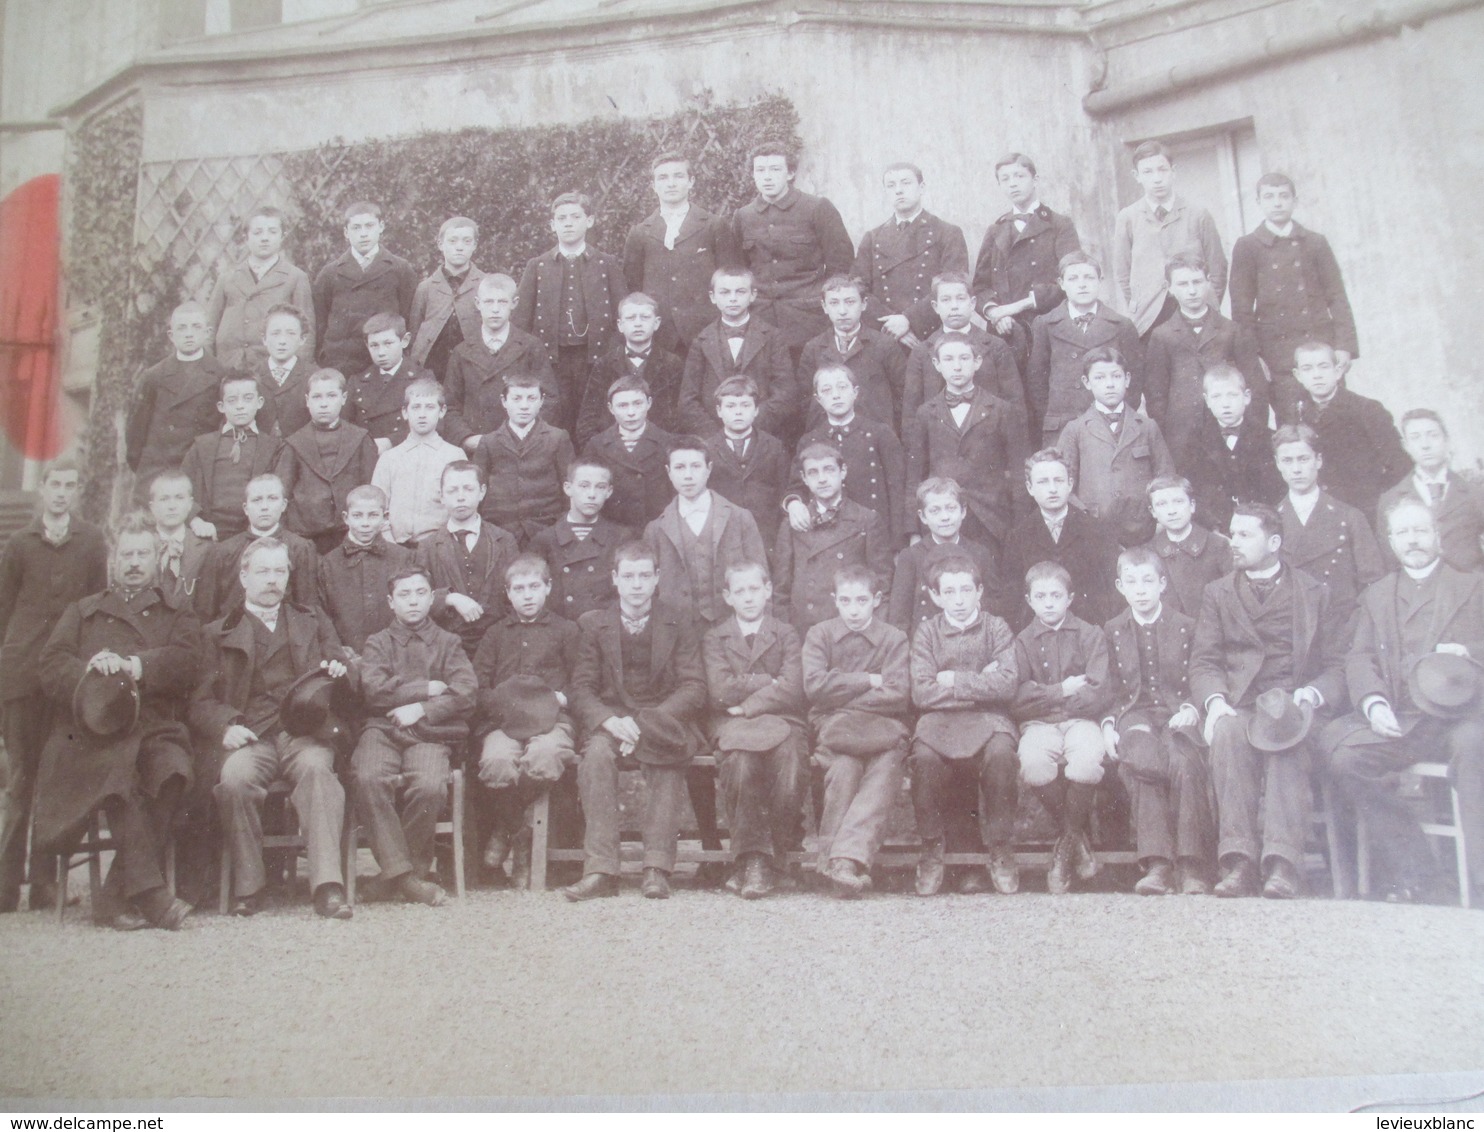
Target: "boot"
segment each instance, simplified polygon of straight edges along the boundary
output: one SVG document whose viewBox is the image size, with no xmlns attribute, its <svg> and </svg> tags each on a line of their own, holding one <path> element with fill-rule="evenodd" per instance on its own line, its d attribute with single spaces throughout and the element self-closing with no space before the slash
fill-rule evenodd
<svg viewBox="0 0 1484 1132">
<path fill-rule="evenodd" d="M 1173 891 L 1172 882 L 1172 865 L 1168 860 L 1157 858 L 1151 861 L 1145 874 L 1135 885 L 1134 892 L 1139 895 L 1148 896 L 1157 896 L 1168 895 Z"/>
<path fill-rule="evenodd" d="M 916 877 L 915 892 L 921 896 L 931 896 L 940 892 L 944 879 L 944 843 L 942 838 L 935 838 L 924 842 L 923 848 L 916 869 Z"/>
<path fill-rule="evenodd" d="M 1063 834 L 1054 845 L 1052 856 L 1052 861 L 1047 873 L 1047 890 L 1049 894 L 1060 895 L 1069 893 L 1073 866 L 1073 838 Z"/>
<path fill-rule="evenodd" d="M 529 889 L 531 881 L 532 845 L 532 831 L 526 828 L 516 839 L 513 848 L 512 865 L 510 878 L 512 887 L 520 890 Z"/>
<path fill-rule="evenodd" d="M 1257 880 L 1254 862 L 1249 857 L 1233 854 L 1223 862 L 1223 875 L 1214 888 L 1215 896 L 1223 898 L 1235 898 L 1255 895 L 1257 891 Z"/>
<path fill-rule="evenodd" d="M 998 846 L 993 849 L 989 869 L 990 875 L 996 890 L 1003 895 L 1011 895 L 1018 892 L 1019 878 L 1018 864 L 1013 848 L 1006 846 Z"/>
<path fill-rule="evenodd" d="M 1283 858 L 1271 857 L 1267 878 L 1262 890 L 1262 897 L 1270 899 L 1293 899 L 1298 896 L 1300 884 L 1297 872 L 1292 864 Z"/>
<path fill-rule="evenodd" d="M 743 899 L 752 900 L 761 898 L 770 894 L 774 889 L 768 857 L 760 853 L 748 854 L 743 873 L 743 879 L 738 893 Z"/>
<path fill-rule="evenodd" d="M 1182 857 L 1177 863 L 1177 870 L 1179 877 L 1179 890 L 1182 895 L 1210 895 L 1211 885 L 1207 878 L 1205 870 L 1200 861 L 1194 858 Z"/>
<path fill-rule="evenodd" d="M 1089 881 L 1098 874 L 1100 865 L 1091 847 L 1087 834 L 1095 800 L 1095 787 L 1084 783 L 1068 783 L 1066 793 L 1065 832 L 1073 838 L 1073 864 L 1077 878 Z"/>
</svg>

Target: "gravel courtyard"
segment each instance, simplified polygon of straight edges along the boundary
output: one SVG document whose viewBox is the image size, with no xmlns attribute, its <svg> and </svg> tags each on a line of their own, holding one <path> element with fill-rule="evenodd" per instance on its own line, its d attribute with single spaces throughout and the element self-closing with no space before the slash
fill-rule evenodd
<svg viewBox="0 0 1484 1132">
<path fill-rule="evenodd" d="M 0 1096 L 7 1098 L 251 1098 L 495 1096 L 988 1088 L 1458 1071 L 1484 1068 L 1484 913 L 1317 899 L 1292 903 L 1106 895 L 915 898 L 883 895 L 853 904 L 796 894 L 750 904 L 716 893 L 679 889 L 668 903 L 645 902 L 628 886 L 621 898 L 572 907 L 554 893 L 478 892 L 441 910 L 363 903 L 352 923 L 319 922 L 303 903 L 245 921 L 198 915 L 179 935 L 98 931 L 74 908 L 61 928 L 49 914 L 0 916 Z"/>
</svg>

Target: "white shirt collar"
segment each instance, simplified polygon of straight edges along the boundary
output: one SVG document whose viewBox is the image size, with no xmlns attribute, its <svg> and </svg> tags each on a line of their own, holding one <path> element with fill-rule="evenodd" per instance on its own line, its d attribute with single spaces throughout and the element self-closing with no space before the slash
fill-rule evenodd
<svg viewBox="0 0 1484 1132">
<path fill-rule="evenodd" d="M 1094 406 L 1098 411 L 1104 415 L 1111 415 L 1117 413 L 1123 413 L 1126 408 L 1126 402 L 1120 402 L 1115 408 L 1109 408 L 1105 406 L 1100 402 L 1094 401 Z"/>
<path fill-rule="evenodd" d="M 64 515 L 59 519 L 55 519 L 46 512 L 42 512 L 41 517 L 44 536 L 54 543 L 62 541 L 67 535 L 70 529 L 70 512 Z"/>
<path fill-rule="evenodd" d="M 558 246 L 558 253 L 560 257 L 570 260 L 580 257 L 586 253 L 587 249 L 585 241 L 574 249 L 569 249 L 564 247 Z"/>
<path fill-rule="evenodd" d="M 1152 625 L 1158 621 L 1162 613 L 1162 602 L 1155 610 L 1153 615 L 1147 619 L 1131 608 L 1130 613 L 1134 621 L 1139 625 L 1144 626 L 1148 626 Z"/>
<path fill-rule="evenodd" d="M 732 322 L 722 316 L 721 320 L 723 327 L 729 330 L 743 331 L 744 333 L 750 323 L 750 317 L 739 322 Z"/>
<path fill-rule="evenodd" d="M 1415 581 L 1420 581 L 1424 580 L 1436 572 L 1442 561 L 1441 555 L 1433 561 L 1429 566 L 1421 569 L 1415 569 L 1404 565 L 1403 568 L 1409 577 Z"/>
<path fill-rule="evenodd" d="M 857 414 L 852 410 L 848 417 L 841 421 L 830 419 L 827 415 L 826 426 L 832 428 L 840 428 L 847 427 L 852 424 Z"/>
<path fill-rule="evenodd" d="M 1039 199 L 1034 200 L 1023 209 L 1015 209 L 1014 218 L 1020 218 L 1028 216 L 1029 214 L 1037 212 L 1041 206 Z"/>
<path fill-rule="evenodd" d="M 373 248 L 369 255 L 364 256 L 351 247 L 351 254 L 356 261 L 363 270 L 369 266 L 379 253 L 379 245 L 375 248 Z"/>
<path fill-rule="evenodd" d="M 1161 528 L 1167 540 L 1172 543 L 1179 544 L 1187 540 L 1191 535 L 1194 529 L 1193 524 L 1188 526 L 1178 536 L 1167 530 Z"/>
<path fill-rule="evenodd" d="M 1273 578 L 1278 574 L 1282 566 L 1281 560 L 1269 568 L 1262 570 L 1246 570 L 1244 572 L 1249 579 L 1256 579 L 1260 580 Z"/>
<path fill-rule="evenodd" d="M 511 325 L 507 323 L 499 332 L 492 332 L 486 327 L 481 326 L 481 336 L 484 343 L 491 352 L 496 352 L 505 344 L 510 334 Z"/>
<path fill-rule="evenodd" d="M 1419 484 L 1441 484 L 1446 485 L 1450 468 L 1446 466 L 1435 474 L 1426 473 L 1419 465 L 1414 472 L 1414 481 Z"/>
<path fill-rule="evenodd" d="M 228 422 L 224 422 L 220 431 L 223 436 L 230 435 L 234 432 L 236 427 Z M 253 435 L 258 435 L 259 431 L 255 420 L 243 427 Z"/>
<path fill-rule="evenodd" d="M 893 213 L 894 222 L 899 225 L 912 223 L 923 214 L 924 209 L 920 204 L 915 211 L 909 216 L 905 218 Z"/>
<path fill-rule="evenodd" d="M 708 488 L 697 499 L 690 501 L 677 495 L 676 499 L 678 512 L 683 517 L 700 514 L 704 515 L 709 513 L 712 501 L 712 493 Z"/>
<path fill-rule="evenodd" d="M 249 541 L 259 538 L 270 537 L 277 537 L 280 531 L 282 523 L 275 524 L 270 530 L 260 532 L 249 527 L 248 534 Z"/>
<path fill-rule="evenodd" d="M 204 348 L 203 348 L 191 354 L 185 354 L 177 350 L 175 355 L 177 360 L 183 362 L 190 362 L 199 360 L 203 358 L 205 354 Z"/>
<path fill-rule="evenodd" d="M 620 438 L 631 440 L 636 440 L 642 437 L 647 428 L 647 419 L 636 428 L 631 430 L 627 429 L 621 424 L 617 425 Z"/>
<path fill-rule="evenodd" d="M 750 621 L 744 621 L 740 615 L 735 615 L 735 621 L 742 636 L 747 637 L 753 636 L 759 630 L 765 615 L 760 615 L 756 620 Z"/>
<path fill-rule="evenodd" d="M 1269 221 L 1264 220 L 1264 226 L 1274 235 L 1285 238 L 1291 236 L 1293 232 L 1294 223 L 1291 218 L 1290 221 L 1281 228 L 1275 226 Z"/>
<path fill-rule="evenodd" d="M 1079 307 L 1068 299 L 1067 303 L 1069 314 L 1074 318 L 1086 315 L 1095 315 L 1100 306 L 1096 300 L 1084 309 Z"/>
<path fill-rule="evenodd" d="M 506 424 L 512 432 L 520 439 L 524 440 L 532 431 L 537 423 L 535 419 L 522 428 L 516 425 L 512 420 L 507 418 Z"/>
<path fill-rule="evenodd" d="M 447 523 L 447 528 L 450 533 L 459 533 L 465 531 L 472 531 L 478 534 L 482 526 L 482 518 L 477 513 L 466 520 L 461 522 L 450 517 Z"/>
<path fill-rule="evenodd" d="M 268 260 L 258 264 L 251 257 L 246 261 L 249 269 L 259 280 L 278 263 L 281 257 L 281 253 L 276 253 Z"/>
<path fill-rule="evenodd" d="M 689 199 L 677 205 L 660 204 L 659 211 L 661 218 L 676 225 L 684 221 L 691 207 Z"/>
<path fill-rule="evenodd" d="M 1058 513 L 1051 513 L 1047 512 L 1043 509 L 1038 508 L 1044 522 L 1049 526 L 1054 523 L 1064 523 L 1068 515 L 1070 510 L 1069 506 L 1064 506 Z"/>
<path fill-rule="evenodd" d="M 271 631 L 275 628 L 282 609 L 282 604 L 270 608 L 244 601 L 246 611 L 258 618 Z"/>
<path fill-rule="evenodd" d="M 943 613 L 946 623 L 955 629 L 961 631 L 971 628 L 980 620 L 980 610 L 975 610 L 968 620 L 961 622 L 957 620 L 945 611 Z"/>
</svg>

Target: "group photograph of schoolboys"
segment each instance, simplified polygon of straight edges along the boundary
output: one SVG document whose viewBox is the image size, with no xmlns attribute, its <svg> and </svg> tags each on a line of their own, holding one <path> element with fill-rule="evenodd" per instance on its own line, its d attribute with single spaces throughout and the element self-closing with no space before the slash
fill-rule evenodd
<svg viewBox="0 0 1484 1132">
<path fill-rule="evenodd" d="M 579 186 L 549 202 L 554 245 L 515 277 L 476 266 L 492 234 L 460 215 L 441 224 L 437 268 L 420 280 L 372 200 L 344 208 L 345 252 L 310 272 L 287 259 L 285 215 L 266 206 L 245 219 L 246 259 L 223 264 L 208 300 L 169 311 L 170 354 L 138 377 L 120 439 L 134 495 L 107 533 L 78 514 L 82 465 L 63 457 L 42 470 L 40 514 L 0 555 L 0 680 L 7 773 L 0 829 L 0 912 L 56 908 L 78 842 L 106 830 L 114 856 L 90 915 L 103 928 L 178 930 L 205 906 L 246 918 L 285 898 L 265 846 L 287 825 L 302 844 L 314 914 L 348 921 L 359 899 L 439 906 L 467 884 L 520 890 L 548 872 L 571 903 L 621 895 L 629 859 L 643 898 L 667 899 L 674 882 L 748 900 L 807 890 L 855 900 L 878 890 L 994 895 L 1085 890 L 1121 852 L 1133 894 L 1282 899 L 1355 890 L 1396 903 L 1478 902 L 1484 883 L 1484 488 L 1455 469 L 1442 407 L 1379 403 L 1346 385 L 1360 341 L 1335 250 L 1295 217 L 1299 187 L 1277 170 L 1256 180 L 1261 225 L 1228 245 L 1208 212 L 1180 194 L 1170 150 L 1150 141 L 1131 154 L 1141 197 L 1117 215 L 1108 265 L 1084 250 L 1076 222 L 1041 203 L 1035 159 L 1009 152 L 991 166 L 1006 205 L 972 260 L 961 228 L 925 210 L 923 169 L 894 161 L 881 174 L 890 216 L 856 242 L 829 199 L 793 187 L 799 155 L 780 142 L 751 153 L 755 199 L 728 215 L 691 200 L 691 160 L 673 151 L 652 160 L 656 210 L 610 251 L 588 242 L 595 207 Z M 1425 839 L 1411 767 L 1447 763 L 1462 860 Z M 439 827 L 462 802 L 470 859 L 440 844 Z M 1322 847 L 1324 880 L 1305 862 Z"/>
</svg>

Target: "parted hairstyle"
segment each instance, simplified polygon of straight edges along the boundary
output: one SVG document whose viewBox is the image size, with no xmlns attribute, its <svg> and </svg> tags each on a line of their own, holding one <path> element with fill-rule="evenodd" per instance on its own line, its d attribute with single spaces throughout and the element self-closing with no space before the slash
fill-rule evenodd
<svg viewBox="0 0 1484 1132">
<path fill-rule="evenodd" d="M 453 460 L 442 468 L 440 475 L 440 491 L 442 490 L 450 473 L 459 474 L 474 472 L 480 487 L 487 486 L 487 477 L 483 468 L 467 459 Z"/>
<path fill-rule="evenodd" d="M 1145 566 L 1154 566 L 1161 577 L 1167 576 L 1164 562 L 1160 555 L 1149 544 L 1122 549 L 1117 560 L 1117 575 L 1121 577 L 1124 567 L 1135 568 Z"/>
<path fill-rule="evenodd" d="M 286 303 L 278 303 L 269 307 L 265 316 L 264 327 L 275 317 L 281 315 L 287 315 L 296 319 L 299 324 L 301 335 L 306 331 L 308 324 L 307 316 L 296 306 Z"/>
<path fill-rule="evenodd" d="M 1055 581 L 1060 582 L 1067 592 L 1071 593 L 1071 579 L 1069 571 L 1062 564 L 1052 561 L 1043 561 L 1032 565 L 1026 572 L 1025 583 L 1027 596 L 1037 582 L 1048 581 Z"/>
<path fill-rule="evenodd" d="M 1449 435 L 1448 428 L 1442 417 L 1437 411 L 1427 408 L 1414 408 L 1403 413 L 1398 421 L 1398 429 L 1404 436 L 1407 425 L 1415 421 L 1429 421 L 1436 424 L 1446 439 Z"/>
<path fill-rule="evenodd" d="M 416 566 L 410 566 L 393 573 L 387 584 L 387 595 L 391 596 L 400 582 L 416 577 L 421 577 L 432 589 L 432 580 L 427 570 Z"/>
<path fill-rule="evenodd" d="M 1167 260 L 1165 266 L 1165 277 L 1167 282 L 1172 281 L 1173 273 L 1177 270 L 1199 271 L 1203 276 L 1209 276 L 1209 271 L 1206 262 L 1201 256 L 1188 253 L 1182 253 L 1174 256 Z"/>
<path fill-rule="evenodd" d="M 655 550 L 646 542 L 642 540 L 632 540 L 622 544 L 614 551 L 613 560 L 613 572 L 617 574 L 620 564 L 626 561 L 647 561 L 658 572 L 658 559 Z"/>
<path fill-rule="evenodd" d="M 796 459 L 796 466 L 802 476 L 805 461 L 812 460 L 833 459 L 839 467 L 844 468 L 845 464 L 840 448 L 834 444 L 823 441 L 813 441 L 800 450 Z"/>
<path fill-rule="evenodd" d="M 1322 452 L 1317 432 L 1308 425 L 1300 423 L 1280 426 L 1274 433 L 1272 439 L 1272 448 L 1275 455 L 1282 446 L 1295 443 L 1303 443 L 1318 455 Z"/>
<path fill-rule="evenodd" d="M 1165 474 L 1154 477 L 1146 486 L 1146 496 L 1152 502 L 1156 493 L 1163 490 L 1176 489 L 1182 490 L 1190 500 L 1194 500 L 1193 485 L 1186 477 L 1176 474 Z"/>
<path fill-rule="evenodd" d="M 880 582 L 873 571 L 867 566 L 862 564 L 852 564 L 840 568 L 833 574 L 833 592 L 837 593 L 842 586 L 854 584 L 864 585 L 873 593 L 881 592 Z"/>
<path fill-rule="evenodd" d="M 535 576 L 544 582 L 550 584 L 552 580 L 549 564 L 541 555 L 525 553 L 516 557 L 505 569 L 503 577 L 507 587 L 517 576 Z"/>
<path fill-rule="evenodd" d="M 967 555 L 959 554 L 952 554 L 934 563 L 927 574 L 931 589 L 935 592 L 941 592 L 941 580 L 945 575 L 958 573 L 969 574 L 975 586 L 982 586 L 981 572 L 977 564 Z"/>
<path fill-rule="evenodd" d="M 447 404 L 446 393 L 442 385 L 434 377 L 422 377 L 411 381 L 404 391 L 404 408 L 409 407 L 414 399 L 420 397 L 436 397 L 438 404 L 445 408 Z"/>
<path fill-rule="evenodd" d="M 771 584 L 771 576 L 768 566 L 763 562 L 747 560 L 740 560 L 728 564 L 724 571 L 725 584 L 729 590 L 734 576 L 740 575 L 752 571 L 757 571 L 765 584 Z"/>
<path fill-rule="evenodd" d="M 962 486 L 952 477 L 930 476 L 921 481 L 916 490 L 915 494 L 919 510 L 923 508 L 929 495 L 949 495 L 962 506 Z"/>
<path fill-rule="evenodd" d="M 255 554 L 259 552 L 285 551 L 288 562 L 290 572 L 292 572 L 292 556 L 287 554 L 287 544 L 274 536 L 260 536 L 245 545 L 239 556 L 238 563 L 238 572 L 245 570 Z"/>
<path fill-rule="evenodd" d="M 347 513 L 357 502 L 364 501 L 374 503 L 381 511 L 386 512 L 388 508 L 388 500 L 386 494 L 380 487 L 370 484 L 362 484 L 353 488 L 347 493 L 345 506 Z"/>
<path fill-rule="evenodd" d="M 1238 500 L 1234 507 L 1233 517 L 1240 516 L 1257 519 L 1265 535 L 1269 537 L 1276 535 L 1282 537 L 1282 520 L 1276 508 L 1264 503 Z"/>
<path fill-rule="evenodd" d="M 407 333 L 407 326 L 405 318 L 399 313 L 382 311 L 372 315 L 363 323 L 362 332 L 365 337 L 391 330 L 400 338 Z"/>
<path fill-rule="evenodd" d="M 760 399 L 759 389 L 755 380 L 750 376 L 743 374 L 737 374 L 727 378 L 719 384 L 714 393 L 714 402 L 719 407 L 724 397 L 750 397 L 756 406 Z"/>
</svg>

